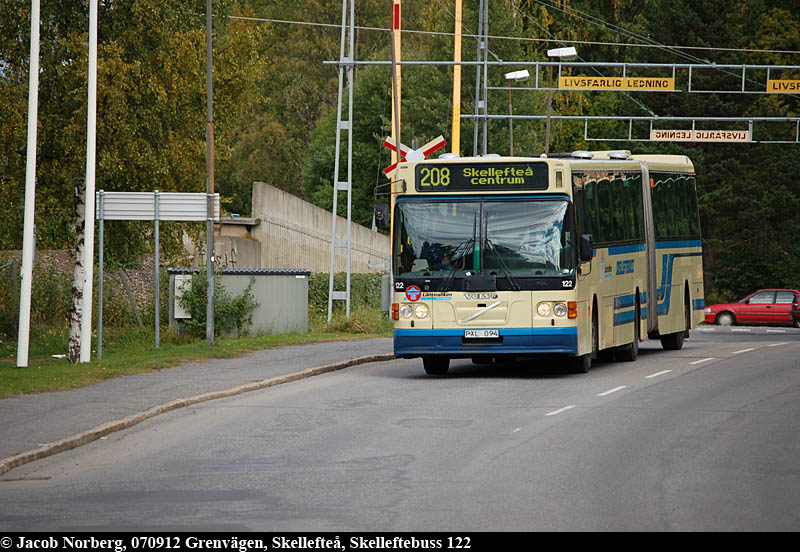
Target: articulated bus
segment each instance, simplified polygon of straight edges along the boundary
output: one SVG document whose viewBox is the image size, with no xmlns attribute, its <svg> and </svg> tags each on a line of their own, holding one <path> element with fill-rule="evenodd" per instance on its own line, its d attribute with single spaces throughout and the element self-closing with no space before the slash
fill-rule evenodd
<svg viewBox="0 0 800 552">
<path fill-rule="evenodd" d="M 476 363 L 490 363 L 527 357 L 562 358 L 571 373 L 586 373 L 597 356 L 624 361 L 636 361 L 640 339 L 659 339 L 664 349 L 679 350 L 690 332 L 703 318 L 704 303 L 701 241 L 693 163 L 686 157 L 673 155 L 631 155 L 627 150 L 550 155 L 539 158 L 459 157 L 451 153 L 434 160 L 401 163 L 392 184 L 391 220 L 393 288 L 394 352 L 398 358 L 421 358 L 427 374 L 445 375 L 453 358 L 470 358 Z"/>
</svg>

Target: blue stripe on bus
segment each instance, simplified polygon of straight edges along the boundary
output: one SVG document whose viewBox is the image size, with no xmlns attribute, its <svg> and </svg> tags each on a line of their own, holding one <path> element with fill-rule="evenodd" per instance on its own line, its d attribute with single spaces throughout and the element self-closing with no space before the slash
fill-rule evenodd
<svg viewBox="0 0 800 552">
<path fill-rule="evenodd" d="M 635 318 L 635 310 L 625 311 L 626 312 L 618 313 L 614 314 L 613 321 L 614 326 L 622 325 L 627 324 L 634 322 Z"/>
<path fill-rule="evenodd" d="M 634 253 L 643 251 L 646 249 L 646 245 L 643 243 L 638 244 L 627 245 L 617 246 L 613 246 L 608 248 L 609 255 L 616 255 Z"/>
<path fill-rule="evenodd" d="M 615 310 L 633 307 L 635 304 L 635 293 L 633 294 L 619 296 L 614 298 L 614 308 Z"/>
<path fill-rule="evenodd" d="M 511 354 L 545 354 L 564 353 L 576 356 L 578 349 L 577 327 L 549 327 L 545 328 L 500 328 L 499 333 L 503 343 L 493 343 L 480 340 L 464 340 L 464 329 L 394 329 L 394 355 L 399 356 L 419 356 L 429 354 L 442 354 L 466 357 L 474 355 Z"/>
<path fill-rule="evenodd" d="M 693 257 L 703 255 L 699 252 L 691 253 L 678 253 L 664 254 L 662 257 L 662 275 L 661 284 L 657 290 L 657 300 L 660 302 L 658 306 L 658 315 L 668 315 L 670 307 L 672 274 L 675 259 L 681 257 Z M 662 242 L 665 243 L 691 243 L 689 242 Z M 694 245 L 686 245 L 682 247 L 694 247 Z M 699 242 L 693 242 L 699 244 Z"/>
<path fill-rule="evenodd" d="M 656 249 L 670 249 L 681 248 L 702 247 L 702 240 L 680 240 L 678 241 L 656 241 Z"/>
</svg>

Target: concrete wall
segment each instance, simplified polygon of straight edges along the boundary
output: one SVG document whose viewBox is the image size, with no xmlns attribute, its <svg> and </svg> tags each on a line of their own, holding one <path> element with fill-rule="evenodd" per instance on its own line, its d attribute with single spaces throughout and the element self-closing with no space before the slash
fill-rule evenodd
<svg viewBox="0 0 800 552">
<path fill-rule="evenodd" d="M 253 183 L 252 217 L 261 222 L 250 229 L 251 235 L 261 243 L 261 267 L 271 269 L 308 269 L 314 272 L 328 272 L 330 268 L 330 241 L 332 213 L 279 189 L 264 183 Z M 390 252 L 389 238 L 357 224 L 352 224 L 351 271 L 355 273 L 383 271 L 369 264 L 385 264 Z M 346 248 L 336 249 L 335 272 L 346 271 Z M 337 217 L 337 239 L 345 240 L 347 231 L 346 219 Z M 340 198 L 347 197 L 340 193 Z"/>
<path fill-rule="evenodd" d="M 214 239 L 214 247 L 216 263 L 219 268 L 226 269 L 253 269 L 262 268 L 261 263 L 261 244 L 254 240 L 242 237 L 215 234 Z"/>
</svg>

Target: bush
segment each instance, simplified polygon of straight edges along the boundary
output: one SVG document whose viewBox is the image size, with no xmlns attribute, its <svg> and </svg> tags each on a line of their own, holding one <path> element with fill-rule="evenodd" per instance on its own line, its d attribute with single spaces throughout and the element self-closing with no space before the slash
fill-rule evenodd
<svg viewBox="0 0 800 552">
<path fill-rule="evenodd" d="M 361 308 L 380 309 L 381 297 L 381 273 L 358 273 L 351 275 L 351 312 Z M 309 313 L 323 314 L 327 315 L 329 283 L 329 273 L 317 273 L 310 276 L 309 283 Z M 335 273 L 334 278 L 334 290 L 344 290 L 346 283 L 346 273 Z M 344 312 L 345 306 L 344 301 L 335 301 L 333 312 Z"/>
<path fill-rule="evenodd" d="M 256 279 L 252 278 L 250 283 L 241 295 L 233 297 L 223 288 L 221 275 L 217 273 L 214 278 L 214 335 L 230 334 L 235 330 L 238 334 L 252 322 L 252 312 L 259 304 L 250 291 Z M 179 301 L 182 307 L 190 311 L 191 317 L 182 322 L 194 336 L 206 336 L 207 281 L 204 272 L 197 272 L 192 277 L 190 289 L 180 297 Z"/>
<path fill-rule="evenodd" d="M 68 327 L 68 316 L 71 299 L 71 278 L 57 273 L 51 266 L 45 269 L 37 262 L 33 270 L 30 319 L 31 334 L 43 333 L 49 330 L 62 330 Z M 0 259 L 0 290 L 0 336 L 4 339 L 16 339 L 18 333 L 19 313 L 19 279 L 20 262 L 14 263 Z"/>
</svg>

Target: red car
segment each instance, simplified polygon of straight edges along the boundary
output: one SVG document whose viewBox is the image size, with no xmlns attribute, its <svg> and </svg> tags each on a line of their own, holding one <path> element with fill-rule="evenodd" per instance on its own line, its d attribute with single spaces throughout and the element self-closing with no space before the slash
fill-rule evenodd
<svg viewBox="0 0 800 552">
<path fill-rule="evenodd" d="M 736 324 L 789 324 L 800 329 L 800 291 L 789 289 L 763 289 L 755 292 L 735 303 L 710 305 L 705 308 L 705 322 L 725 326 Z"/>
</svg>

